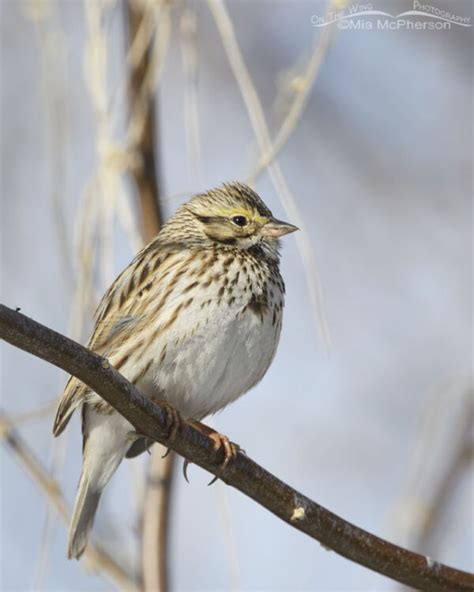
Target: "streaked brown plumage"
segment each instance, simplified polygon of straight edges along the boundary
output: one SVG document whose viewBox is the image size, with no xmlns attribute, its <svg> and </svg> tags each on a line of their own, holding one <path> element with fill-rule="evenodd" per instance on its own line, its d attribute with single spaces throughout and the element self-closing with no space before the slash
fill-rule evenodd
<svg viewBox="0 0 474 592">
<path fill-rule="evenodd" d="M 283 306 L 284 285 L 279 272 L 278 237 L 293 231 L 296 227 L 275 220 L 261 199 L 248 186 L 232 183 L 196 196 L 180 208 L 151 243 L 143 249 L 118 277 L 103 297 L 95 316 L 95 328 L 88 347 L 104 356 L 146 395 L 173 404 L 185 419 L 199 420 L 221 409 L 247 391 L 262 378 L 271 362 L 279 339 Z M 145 448 L 130 424 L 73 376 L 67 384 L 57 412 L 53 431 L 56 436 L 63 431 L 75 409 L 82 404 L 84 444 L 84 464 L 70 531 L 69 557 L 79 557 L 84 550 L 101 492 L 125 455 L 133 456 Z"/>
</svg>

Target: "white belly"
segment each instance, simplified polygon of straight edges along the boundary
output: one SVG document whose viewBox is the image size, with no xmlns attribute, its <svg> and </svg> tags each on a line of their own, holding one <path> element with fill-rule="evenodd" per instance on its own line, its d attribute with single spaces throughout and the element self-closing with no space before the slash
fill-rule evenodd
<svg viewBox="0 0 474 592">
<path fill-rule="evenodd" d="M 208 320 L 197 321 L 203 315 L 198 302 L 176 325 L 166 336 L 166 353 L 162 362 L 153 365 L 141 388 L 147 393 L 169 401 L 175 405 L 185 418 L 201 419 L 220 410 L 246 392 L 261 380 L 273 359 L 280 333 L 280 322 L 272 324 L 272 313 L 268 313 L 262 319 L 249 310 L 235 316 L 226 306 L 214 307 L 206 312 Z M 156 359 L 161 359 L 162 343 L 156 343 Z"/>
<path fill-rule="evenodd" d="M 167 400 L 175 405 L 185 418 L 201 419 L 220 410 L 253 387 L 264 375 L 273 359 L 280 335 L 283 300 L 283 284 L 261 274 L 254 276 L 254 280 L 250 280 L 250 274 L 241 272 L 237 264 L 231 264 L 227 270 L 226 283 L 223 275 L 214 276 L 213 282 L 201 281 L 200 285 L 188 291 L 189 279 L 180 277 L 151 329 L 152 334 L 156 335 L 148 346 L 135 355 L 131 355 L 120 371 L 147 396 Z M 249 306 L 249 302 L 261 296 L 266 306 Z M 214 273 L 214 268 L 209 270 L 210 274 Z M 181 307 L 177 315 L 177 305 Z M 113 355 L 110 363 L 115 362 Z"/>
</svg>

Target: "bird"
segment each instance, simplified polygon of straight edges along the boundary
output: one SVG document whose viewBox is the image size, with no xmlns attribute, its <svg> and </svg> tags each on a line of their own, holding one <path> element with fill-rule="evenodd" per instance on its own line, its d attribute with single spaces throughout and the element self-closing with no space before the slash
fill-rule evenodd
<svg viewBox="0 0 474 592">
<path fill-rule="evenodd" d="M 216 448 L 224 447 L 224 464 L 235 457 L 236 450 L 227 437 L 204 426 L 199 421 L 221 410 L 255 386 L 264 376 L 274 357 L 281 333 L 285 286 L 279 270 L 280 258 L 280 237 L 298 230 L 296 226 L 276 219 L 257 193 L 244 183 L 230 182 L 196 195 L 177 209 L 153 240 L 139 252 L 128 266 L 121 272 L 101 299 L 94 316 L 95 326 L 88 344 L 89 349 L 103 356 L 146 396 L 164 405 L 170 421 L 170 439 L 184 420 L 188 421 L 212 437 Z M 151 445 L 129 422 L 80 380 L 71 375 L 59 402 L 53 428 L 54 437 L 62 433 L 76 408 L 81 408 L 83 444 L 83 463 L 69 530 L 68 558 L 79 559 L 85 550 L 102 492 L 124 458 L 137 456 Z"/>
</svg>

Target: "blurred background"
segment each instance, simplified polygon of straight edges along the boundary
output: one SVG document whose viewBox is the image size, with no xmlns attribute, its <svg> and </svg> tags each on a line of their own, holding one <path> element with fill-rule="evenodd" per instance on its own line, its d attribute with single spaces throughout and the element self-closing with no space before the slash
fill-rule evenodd
<svg viewBox="0 0 474 592">
<path fill-rule="evenodd" d="M 302 232 L 284 240 L 282 271 L 288 291 L 281 345 L 270 371 L 256 389 L 211 421 L 265 468 L 339 515 L 370 532 L 459 568 L 473 570 L 472 309 L 472 1 L 435 0 L 429 5 L 463 18 L 465 24 L 435 29 L 379 28 L 376 16 L 361 16 L 320 27 L 312 26 L 329 11 L 354 10 L 355 4 L 339 1 L 213 1 L 1 0 L 1 246 L 2 302 L 79 341 L 87 341 L 93 309 L 102 292 L 159 224 L 192 194 L 229 180 L 250 181 L 276 215 L 302 226 Z M 395 583 L 331 553 L 221 482 L 207 489 L 208 474 L 191 465 L 188 485 L 181 476 L 181 460 L 162 462 L 156 452 L 123 463 L 104 495 L 93 534 L 94 551 L 80 562 L 67 561 L 65 518 L 72 504 L 80 471 L 81 440 L 78 416 L 59 440 L 53 441 L 51 429 L 55 403 L 67 378 L 63 372 L 12 347 L 2 345 L 1 590 L 106 590 L 139 587 L 150 590 L 400 590 Z M 413 2 L 375 0 L 369 9 L 396 15 L 414 8 Z M 171 475 L 170 496 L 149 474 Z M 414 22 L 446 23 L 430 16 L 408 16 Z M 155 587 L 147 570 L 164 569 Z M 346 26 L 350 20 L 374 25 Z"/>
</svg>

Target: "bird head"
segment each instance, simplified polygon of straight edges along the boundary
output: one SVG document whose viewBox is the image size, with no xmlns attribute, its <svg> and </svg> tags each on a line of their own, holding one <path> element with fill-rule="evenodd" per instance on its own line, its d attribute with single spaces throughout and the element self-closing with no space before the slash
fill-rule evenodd
<svg viewBox="0 0 474 592">
<path fill-rule="evenodd" d="M 201 245 L 206 244 L 246 250 L 256 245 L 277 251 L 278 239 L 284 235 L 299 230 L 296 226 L 276 219 L 261 199 L 251 188 L 244 184 L 234 182 L 228 183 L 195 196 L 180 208 L 175 216 L 185 221 L 189 239 L 194 240 Z"/>
</svg>

